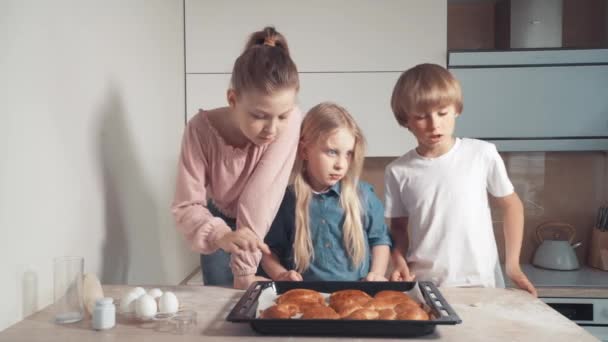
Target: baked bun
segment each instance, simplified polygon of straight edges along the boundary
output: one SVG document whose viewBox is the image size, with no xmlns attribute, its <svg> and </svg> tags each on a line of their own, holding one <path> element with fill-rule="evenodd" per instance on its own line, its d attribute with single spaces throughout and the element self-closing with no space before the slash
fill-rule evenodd
<svg viewBox="0 0 608 342">
<path fill-rule="evenodd" d="M 363 309 L 363 306 L 351 300 L 345 299 L 346 300 L 339 301 L 335 301 L 331 307 L 337 312 L 340 317 L 345 317 L 349 315 L 353 312 L 360 309 Z"/>
<path fill-rule="evenodd" d="M 313 290 L 305 289 L 293 289 L 286 292 L 277 298 L 276 302 L 279 304 L 290 303 L 295 304 L 299 306 L 303 306 L 311 304 L 324 304 L 325 302 L 323 296 L 318 292 Z"/>
<path fill-rule="evenodd" d="M 344 317 L 345 319 L 358 320 L 371 320 L 378 319 L 379 315 L 378 311 L 363 308 L 355 311 L 348 315 L 348 316 Z"/>
<path fill-rule="evenodd" d="M 280 304 L 274 305 L 268 308 L 261 313 L 261 318 L 272 319 L 289 319 L 297 313 L 298 308 L 296 305 L 287 303 L 289 304 Z"/>
<path fill-rule="evenodd" d="M 310 305 L 303 309 L 301 319 L 339 319 L 340 317 L 336 311 L 330 307 L 323 305 Z"/>
<path fill-rule="evenodd" d="M 289 319 L 301 312 L 301 319 L 337 319 L 360 320 L 430 320 L 430 315 L 417 302 L 404 292 L 388 290 L 378 292 L 373 298 L 363 291 L 351 289 L 333 292 L 329 298 L 329 306 L 326 305 L 324 297 L 317 291 L 306 289 L 292 289 L 279 296 L 276 300 L 277 305 L 268 308 L 261 313 L 261 318 L 276 319 Z"/>
<path fill-rule="evenodd" d="M 342 290 L 331 293 L 329 301 L 331 306 L 333 302 L 340 301 L 348 299 L 355 302 L 361 305 L 365 303 L 371 299 L 371 296 L 364 292 L 359 290 Z"/>
<path fill-rule="evenodd" d="M 377 299 L 386 298 L 391 298 L 396 301 L 397 300 L 401 301 L 408 300 L 413 301 L 410 296 L 405 293 L 397 291 L 391 290 L 385 290 L 377 293 L 377 294 L 373 297 Z"/>
<path fill-rule="evenodd" d="M 366 293 L 362 291 L 356 290 L 343 290 L 332 293 L 329 300 L 331 306 L 341 317 L 345 317 L 357 310 L 362 309 L 365 304 L 370 301 L 371 297 Z"/>
<path fill-rule="evenodd" d="M 396 301 L 391 298 L 374 298 L 366 303 L 363 307 L 374 310 L 378 310 L 393 309 L 396 305 L 400 303 L 401 302 Z"/>
<path fill-rule="evenodd" d="M 407 303 L 403 303 L 397 305 L 394 310 L 398 314 L 396 319 L 401 320 L 429 320 L 430 318 L 427 312 L 418 305 L 411 305 Z"/>
<path fill-rule="evenodd" d="M 384 309 L 378 311 L 379 315 L 378 319 L 383 320 L 394 320 L 398 317 L 397 316 L 396 312 L 392 309 Z"/>
</svg>

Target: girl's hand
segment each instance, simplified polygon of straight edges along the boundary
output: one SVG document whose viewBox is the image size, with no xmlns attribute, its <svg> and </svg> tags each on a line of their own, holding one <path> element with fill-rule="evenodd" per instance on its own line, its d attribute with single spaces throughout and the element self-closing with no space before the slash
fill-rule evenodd
<svg viewBox="0 0 608 342">
<path fill-rule="evenodd" d="M 535 297 L 537 297 L 537 291 L 533 284 L 529 280 L 523 272 L 518 264 L 511 267 L 507 266 L 507 275 L 517 287 L 530 293 Z"/>
<path fill-rule="evenodd" d="M 221 249 L 228 253 L 235 254 L 239 254 L 245 252 L 254 252 L 259 249 L 263 254 L 270 254 L 270 250 L 268 246 L 258 238 L 256 234 L 250 228 L 241 228 L 225 234 L 215 242 Z"/>
<path fill-rule="evenodd" d="M 251 274 L 253 275 L 239 276 L 235 276 L 233 282 L 233 287 L 236 289 L 246 289 L 253 283 L 257 281 L 269 281 L 271 280 L 264 277 L 258 276 Z"/>
<path fill-rule="evenodd" d="M 293 270 L 289 270 L 279 274 L 276 278 L 275 280 L 282 281 L 303 281 L 303 278 L 299 272 Z"/>
<path fill-rule="evenodd" d="M 362 280 L 367 281 L 387 281 L 388 279 L 382 275 L 373 272 L 369 272 L 367 276 Z"/>
<path fill-rule="evenodd" d="M 405 267 L 399 267 L 395 269 L 391 275 L 390 280 L 393 281 L 414 281 L 416 276 L 414 276 L 416 275 L 412 273 L 411 274 L 409 269 L 406 265 Z"/>
</svg>

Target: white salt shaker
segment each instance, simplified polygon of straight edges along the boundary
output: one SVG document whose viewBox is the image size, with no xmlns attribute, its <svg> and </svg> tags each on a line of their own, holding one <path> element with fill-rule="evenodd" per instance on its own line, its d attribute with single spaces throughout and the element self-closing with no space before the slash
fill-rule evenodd
<svg viewBox="0 0 608 342">
<path fill-rule="evenodd" d="M 113 303 L 113 298 L 101 298 L 97 300 L 92 315 L 92 323 L 93 329 L 98 330 L 103 330 L 112 328 L 115 324 L 116 309 Z"/>
</svg>

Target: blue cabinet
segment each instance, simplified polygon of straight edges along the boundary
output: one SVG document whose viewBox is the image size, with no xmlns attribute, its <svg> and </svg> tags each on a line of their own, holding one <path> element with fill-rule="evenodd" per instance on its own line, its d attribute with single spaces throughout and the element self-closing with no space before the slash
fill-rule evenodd
<svg viewBox="0 0 608 342">
<path fill-rule="evenodd" d="M 548 50 L 495 51 L 481 52 L 448 52 L 448 67 L 461 83 L 464 95 L 464 110 L 457 123 L 456 135 L 483 139 L 495 143 L 501 151 L 553 151 L 608 150 L 608 49 L 578 50 Z"/>
</svg>

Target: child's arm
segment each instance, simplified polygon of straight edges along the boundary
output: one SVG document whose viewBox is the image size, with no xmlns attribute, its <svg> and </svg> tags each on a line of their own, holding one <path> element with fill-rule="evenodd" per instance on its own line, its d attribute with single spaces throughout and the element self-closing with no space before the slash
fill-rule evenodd
<svg viewBox="0 0 608 342">
<path fill-rule="evenodd" d="M 390 253 L 390 249 L 388 245 L 377 245 L 372 247 L 372 264 L 370 268 L 370 271 L 364 280 L 369 281 L 387 281 L 387 278 L 385 276 L 388 264 Z"/>
<path fill-rule="evenodd" d="M 392 244 L 389 231 L 384 218 L 384 207 L 382 203 L 375 193 L 372 186 L 363 182 L 360 186 L 360 190 L 364 198 L 366 218 L 364 221 L 368 243 L 371 249 L 371 262 L 369 274 L 363 279 L 369 281 L 387 281 L 386 277 L 386 272 L 390 255 L 390 248 Z"/>
<path fill-rule="evenodd" d="M 397 217 L 390 219 L 390 227 L 394 245 L 391 253 L 394 270 L 390 278 L 391 281 L 413 281 L 416 275 L 411 274 L 405 258 L 409 244 L 409 240 L 407 228 L 408 226 L 408 217 Z"/>
<path fill-rule="evenodd" d="M 503 228 L 505 240 L 506 258 L 506 272 L 508 276 L 518 287 L 527 291 L 537 297 L 537 292 L 534 286 L 528 279 L 521 269 L 519 261 L 523 235 L 523 227 L 524 219 L 522 202 L 514 191 L 512 194 L 502 197 L 495 197 L 496 202 L 503 212 Z"/>
<path fill-rule="evenodd" d="M 237 210 L 237 229 L 252 229 L 260 239 L 264 239 L 271 223 L 277 212 L 295 160 L 299 139 L 299 134 L 302 115 L 299 109 L 295 108 L 290 114 L 287 127 L 280 135 L 266 150 L 256 166 L 254 171 L 239 198 L 239 204 Z M 261 252 L 257 251 L 253 253 L 243 253 L 231 259 L 231 267 L 235 276 L 235 287 L 242 288 L 247 287 L 252 280 L 262 256 Z"/>
<path fill-rule="evenodd" d="M 273 280 L 298 281 L 304 280 L 299 273 L 293 270 L 287 270 L 286 265 L 290 265 L 289 256 L 292 255 L 292 243 L 295 233 L 295 203 L 296 199 L 293 191 L 287 189 L 284 193 L 283 200 L 266 236 L 264 242 L 269 246 L 271 253 L 262 256 L 260 265 L 266 274 Z"/>
<path fill-rule="evenodd" d="M 192 250 L 202 254 L 210 254 L 220 248 L 229 253 L 238 253 L 260 249 L 269 252 L 267 248 L 253 232 L 233 232 L 224 220 L 213 215 L 206 206 L 207 202 L 206 184 L 208 181 L 206 171 L 208 163 L 203 146 L 207 145 L 206 137 L 199 132 L 202 116 L 197 114 L 188 124 L 184 132 L 178 164 L 176 188 L 172 209 L 178 231 L 184 235 Z"/>
<path fill-rule="evenodd" d="M 294 270 L 288 270 L 282 266 L 277 255 L 271 252 L 271 254 L 263 256 L 261 262 L 262 267 L 268 276 L 273 280 L 296 281 L 302 281 L 303 279 L 300 273 L 299 273 Z"/>
</svg>

